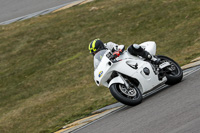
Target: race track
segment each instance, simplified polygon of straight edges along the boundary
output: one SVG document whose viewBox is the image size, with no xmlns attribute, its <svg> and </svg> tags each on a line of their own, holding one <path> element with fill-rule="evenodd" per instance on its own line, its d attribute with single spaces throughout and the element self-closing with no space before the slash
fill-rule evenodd
<svg viewBox="0 0 200 133">
<path fill-rule="evenodd" d="M 125 107 L 116 112 L 106 116 L 103 118 L 95 122 L 73 132 L 80 133 L 199 133 L 200 131 L 200 73 L 200 69 L 194 73 L 184 78 L 182 82 L 176 85 L 168 87 L 156 94 L 145 99 L 142 104 L 134 107 L 125 106 Z"/>
<path fill-rule="evenodd" d="M 145 99 L 142 104 L 137 106 L 133 107 L 126 106 L 118 111 L 108 115 L 101 119 L 95 122 L 73 132 L 80 133 L 200 133 L 200 70 L 184 78 L 182 82 L 178 84 L 173 86 L 167 87 L 163 90 Z M 53 7 L 64 4 L 73 2 L 78 0 L 1 0 L 0 9 L 0 22 L 6 21 L 12 19 Z"/>
<path fill-rule="evenodd" d="M 57 6 L 64 4 L 70 3 L 74 2 L 79 0 L 1 0 L 0 5 L 0 23 L 6 21 L 13 19 L 33 13 L 40 11 Z"/>
</svg>

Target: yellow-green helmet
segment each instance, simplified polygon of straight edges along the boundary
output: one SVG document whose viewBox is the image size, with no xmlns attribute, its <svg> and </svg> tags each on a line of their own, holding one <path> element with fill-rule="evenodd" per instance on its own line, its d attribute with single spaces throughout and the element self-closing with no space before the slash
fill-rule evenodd
<svg viewBox="0 0 200 133">
<path fill-rule="evenodd" d="M 92 41 L 89 45 L 89 50 L 92 55 L 96 55 L 94 54 L 101 50 L 106 49 L 103 42 L 99 39 L 96 39 Z"/>
</svg>

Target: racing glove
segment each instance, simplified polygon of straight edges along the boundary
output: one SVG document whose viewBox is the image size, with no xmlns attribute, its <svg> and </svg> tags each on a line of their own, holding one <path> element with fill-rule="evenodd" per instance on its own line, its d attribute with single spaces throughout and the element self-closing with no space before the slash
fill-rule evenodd
<svg viewBox="0 0 200 133">
<path fill-rule="evenodd" d="M 112 59 L 114 59 L 118 57 L 122 54 L 122 50 L 120 48 L 119 50 L 114 52 L 111 58 Z"/>
</svg>

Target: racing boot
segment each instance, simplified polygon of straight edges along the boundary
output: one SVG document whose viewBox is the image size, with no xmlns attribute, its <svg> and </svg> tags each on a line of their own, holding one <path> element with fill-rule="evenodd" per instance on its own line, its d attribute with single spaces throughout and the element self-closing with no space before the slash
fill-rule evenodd
<svg viewBox="0 0 200 133">
<path fill-rule="evenodd" d="M 137 44 L 132 44 L 134 45 L 129 46 L 128 51 L 129 53 L 135 56 L 139 56 L 138 55 L 142 57 L 147 60 L 149 60 L 154 64 L 159 65 L 160 61 L 161 60 L 153 56 L 147 51 L 144 50 L 141 46 Z"/>
<path fill-rule="evenodd" d="M 161 64 L 161 60 L 159 58 L 152 56 L 152 58 L 150 59 L 152 63 L 152 64 L 159 65 Z"/>
</svg>

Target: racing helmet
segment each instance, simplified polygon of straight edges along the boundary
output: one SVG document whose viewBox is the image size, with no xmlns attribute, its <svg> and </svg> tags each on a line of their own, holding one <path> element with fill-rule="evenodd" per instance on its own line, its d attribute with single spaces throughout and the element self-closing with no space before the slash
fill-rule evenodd
<svg viewBox="0 0 200 133">
<path fill-rule="evenodd" d="M 90 53 L 94 56 L 97 52 L 101 50 L 106 49 L 103 42 L 99 39 L 96 39 L 92 41 L 89 45 L 89 49 Z"/>
</svg>

